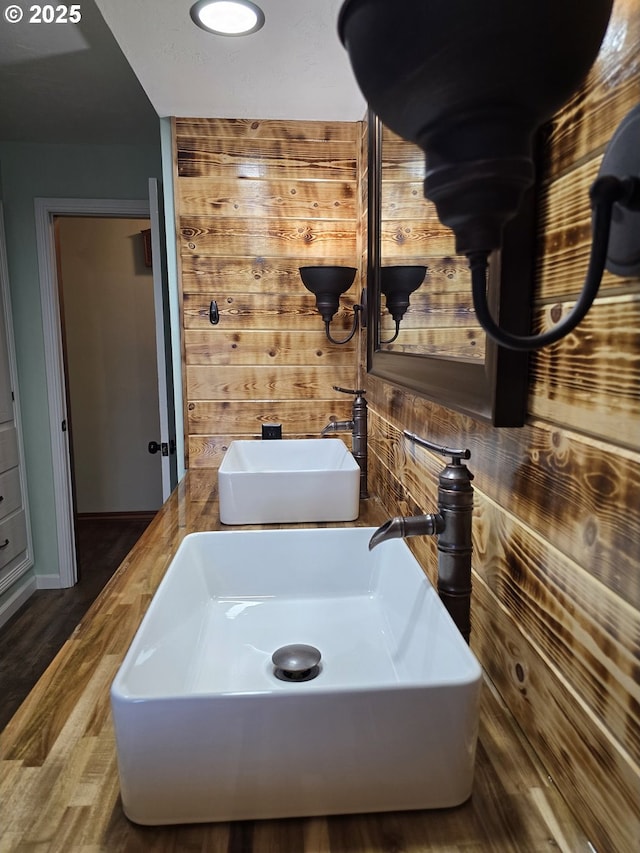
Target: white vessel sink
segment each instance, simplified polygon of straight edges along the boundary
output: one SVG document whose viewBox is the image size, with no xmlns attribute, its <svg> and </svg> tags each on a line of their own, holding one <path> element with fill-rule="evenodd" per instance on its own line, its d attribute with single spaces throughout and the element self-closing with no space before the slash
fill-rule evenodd
<svg viewBox="0 0 640 853">
<path fill-rule="evenodd" d="M 199 532 L 185 537 L 155 595 L 111 688 L 123 808 L 131 821 L 150 825 L 449 807 L 462 803 L 471 793 L 477 731 L 481 669 L 406 544 L 398 539 L 367 550 L 373 528 Z M 316 679 L 289 683 L 275 677 L 271 657 L 274 650 L 291 643 L 311 644 L 322 652 L 320 671 Z"/>
<path fill-rule="evenodd" d="M 240 524 L 346 521 L 357 519 L 359 512 L 360 467 L 341 439 L 290 439 L 285 440 L 240 440 L 231 442 L 218 471 L 220 518 L 223 524 L 236 525 Z"/>
</svg>

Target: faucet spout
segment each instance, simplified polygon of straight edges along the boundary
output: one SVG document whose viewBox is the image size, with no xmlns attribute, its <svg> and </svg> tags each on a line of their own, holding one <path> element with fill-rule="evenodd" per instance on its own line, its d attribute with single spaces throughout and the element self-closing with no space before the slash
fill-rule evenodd
<svg viewBox="0 0 640 853">
<path fill-rule="evenodd" d="M 439 513 L 412 517 L 394 517 L 377 529 L 372 536 L 368 546 L 370 551 L 381 543 L 391 539 L 425 535 L 436 535 L 444 532 L 445 520 Z"/>
<path fill-rule="evenodd" d="M 351 431 L 354 427 L 354 423 L 351 419 L 350 421 L 335 421 L 331 422 L 324 427 L 321 432 L 321 435 L 326 435 L 330 433 Z"/>
</svg>

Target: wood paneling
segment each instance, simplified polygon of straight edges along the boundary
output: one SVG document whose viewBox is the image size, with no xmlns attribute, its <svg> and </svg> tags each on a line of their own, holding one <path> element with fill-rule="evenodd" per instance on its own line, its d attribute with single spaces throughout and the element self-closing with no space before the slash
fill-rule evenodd
<svg viewBox="0 0 640 853">
<path fill-rule="evenodd" d="M 351 401 L 342 394 L 340 398 L 326 399 L 323 405 L 301 406 L 297 400 L 279 400 L 256 406 L 255 401 L 234 401 L 232 405 L 225 401 L 219 402 L 195 401 L 188 404 L 189 433 L 200 436 L 216 434 L 221 424 L 225 425 L 231 435 L 253 435 L 260 434 L 262 423 L 280 423 L 284 425 L 283 434 L 318 434 L 329 421 L 339 421 L 348 419 L 351 415 Z"/>
<path fill-rule="evenodd" d="M 180 232 L 180 250 L 185 256 L 192 252 L 202 255 L 234 255 L 245 256 L 252 253 L 258 256 L 300 254 L 307 248 L 314 259 L 342 257 L 350 255 L 355 257 L 356 239 L 355 228 L 344 221 L 333 222 L 325 220 L 269 218 L 242 219 L 215 215 L 210 217 L 196 216 L 183 217 Z"/>
<path fill-rule="evenodd" d="M 224 289 L 213 288 L 205 299 L 202 294 L 193 295 L 186 292 L 183 296 L 184 327 L 198 329 L 208 328 L 212 334 L 225 330 L 255 329 L 280 331 L 284 329 L 306 331 L 311 331 L 324 328 L 316 307 L 314 297 L 306 291 L 285 293 L 278 292 L 248 293 L 235 292 L 227 296 Z M 354 296 L 344 296 L 332 322 L 332 330 L 342 331 L 350 328 L 353 315 Z M 211 298 L 216 298 L 220 316 L 220 326 L 212 327 L 209 318 L 209 309 Z M 325 337 L 328 346 L 332 346 Z"/>
<path fill-rule="evenodd" d="M 280 293 L 295 292 L 300 285 L 300 277 L 299 268 L 313 262 L 308 257 L 287 255 L 286 257 L 223 257 L 190 255 L 182 257 L 182 288 L 184 292 L 207 294 L 214 293 L 275 291 Z M 343 257 L 336 256 L 331 262 L 336 265 L 347 266 L 355 266 L 353 256 Z M 304 298 L 311 300 L 311 296 Z"/>
<path fill-rule="evenodd" d="M 474 633 L 474 649 L 486 664 L 487 671 L 502 693 L 510 698 L 509 706 L 528 737 L 533 741 L 540 757 L 550 771 L 553 779 L 573 807 L 596 849 L 628 853 L 637 849 L 640 838 L 640 820 L 638 809 L 640 794 L 637 767 L 611 737 L 596 715 L 585 706 L 578 693 L 571 689 L 564 675 L 551 667 L 508 611 L 496 607 L 494 598 L 480 580 L 473 589 L 476 601 L 472 626 Z"/>
<path fill-rule="evenodd" d="M 327 397 L 335 380 L 335 369 L 331 367 L 287 366 L 230 366 L 222 370 L 212 370 L 208 365 L 193 365 L 187 367 L 186 372 L 188 387 L 194 400 L 265 400 L 269 401 L 282 400 L 316 400 Z"/>
<path fill-rule="evenodd" d="M 469 360 L 484 360 L 486 337 L 477 325 L 455 327 L 443 326 L 439 328 L 423 328 L 413 329 L 413 319 L 407 311 L 402 324 L 402 341 L 385 344 L 385 349 L 389 351 L 399 350 L 404 353 L 413 353 L 417 355 L 440 355 Z M 382 318 L 380 335 L 383 340 L 389 340 L 395 331 L 393 319 Z"/>
<path fill-rule="evenodd" d="M 409 309 L 402 319 L 401 334 L 392 345 L 383 345 L 384 349 L 414 354 L 436 354 L 451 358 L 484 359 L 484 338 L 472 307 L 470 273 L 466 259 L 455 254 L 455 241 L 451 230 L 440 223 L 433 203 L 424 198 L 423 182 L 425 170 L 424 154 L 417 146 L 402 139 L 383 126 L 382 131 L 381 164 L 380 254 L 382 266 L 418 264 L 427 266 L 427 274 L 420 288 L 411 294 Z M 385 307 L 383 298 L 380 322 L 382 340 L 389 339 L 395 331 L 395 324 Z"/>
<path fill-rule="evenodd" d="M 219 214 L 223 216 L 256 217 L 278 217 L 283 213 L 289 217 L 325 217 L 332 220 L 354 220 L 358 214 L 353 182 L 297 181 L 270 181 L 202 178 L 198 179 L 183 178 L 180 182 L 180 206 L 187 209 L 194 215 L 206 215 Z"/>
<path fill-rule="evenodd" d="M 571 335 L 553 347 L 542 350 L 533 357 L 531 374 L 533 381 L 530 410 L 534 414 L 598 436 L 615 443 L 637 448 L 640 429 L 638 406 L 640 399 L 640 291 L 621 296 L 598 299 L 587 316 Z M 542 328 L 548 328 L 555 324 L 557 316 L 573 306 L 560 305 L 546 310 Z"/>
<path fill-rule="evenodd" d="M 635 106 L 640 98 L 640 57 L 638 51 L 640 40 L 640 23 L 637 0 L 616 0 L 613 13 L 598 57 L 589 75 L 586 83 L 554 118 L 549 127 L 546 155 L 547 177 L 555 177 L 563 171 L 572 172 L 579 161 L 604 148 L 616 127 L 629 110 Z"/>
<path fill-rule="evenodd" d="M 246 179 L 275 178 L 285 179 L 294 178 L 337 181 L 357 181 L 357 159 L 352 140 L 338 141 L 297 139 L 239 138 L 226 136 L 222 125 L 212 129 L 212 136 L 190 137 L 183 132 L 182 122 L 178 119 L 180 130 L 178 153 L 178 173 L 180 177 L 213 177 Z"/>
<path fill-rule="evenodd" d="M 450 290 L 440 291 L 430 289 L 428 277 L 424 284 L 425 290 L 421 288 L 411 294 L 411 304 L 402 319 L 402 328 L 415 329 L 471 327 L 476 325 L 475 314 L 472 307 L 468 301 L 468 289 L 459 289 L 454 285 Z M 381 321 L 386 326 L 393 329 L 393 317 L 389 323 L 389 315 L 385 312 Z"/>
<path fill-rule="evenodd" d="M 470 469 L 475 473 L 472 647 L 597 849 L 625 853 L 640 849 L 640 441 L 640 278 L 619 278 L 606 273 L 599 296 L 587 317 L 568 338 L 531 356 L 529 418 L 522 429 L 494 429 L 369 376 L 367 382 L 370 410 L 370 483 L 390 514 L 431 512 L 436 502 L 436 482 L 442 461 L 401 437 L 406 428 L 439 443 L 471 448 Z M 569 310 L 582 287 L 590 248 L 591 229 L 588 190 L 597 173 L 605 145 L 622 117 L 640 98 L 640 5 L 637 0 L 618 0 L 599 58 L 584 87 L 549 125 L 538 197 L 538 250 L 534 318 L 536 329 L 547 328 Z M 419 217 L 415 194 L 401 207 L 392 193 L 386 193 L 388 227 Z M 409 544 L 431 578 L 436 574 L 435 543 L 418 538 Z M 392 140 L 387 157 L 393 173 L 417 188 L 419 177 L 403 165 L 400 146 Z"/>
<path fill-rule="evenodd" d="M 242 328 L 222 332 L 210 326 L 208 319 L 193 330 L 187 326 L 184 334 L 187 364 L 234 365 L 252 364 L 257 365 L 277 364 L 296 365 L 308 364 L 312 353 L 314 363 L 321 365 L 334 365 L 340 369 L 344 362 L 345 351 L 333 346 L 328 342 L 323 329 L 317 329 L 317 314 L 313 314 L 313 331 L 286 331 L 269 328 L 255 330 Z M 346 345 L 348 351 L 353 352 L 354 346 L 350 343 Z M 338 322 L 336 328 L 341 328 Z"/>
<path fill-rule="evenodd" d="M 390 222 L 394 220 L 419 220 L 427 218 L 433 219 L 435 212 L 433 203 L 424 198 L 423 181 L 410 181 L 410 173 L 404 182 L 385 180 L 381 186 L 381 219 Z M 384 166 L 385 171 L 391 167 L 385 157 Z"/>
<path fill-rule="evenodd" d="M 579 291 L 585 278 L 591 246 L 591 210 L 587 201 L 590 186 L 597 177 L 602 157 L 598 155 L 579 165 L 571 172 L 546 185 L 540 200 L 538 237 L 540 256 L 537 296 L 538 300 L 547 302 Z M 604 295 L 612 291 L 640 291 L 638 279 L 622 278 L 605 271 L 599 293 Z M 637 95 L 640 101 L 640 87 Z"/>
<path fill-rule="evenodd" d="M 596 466 L 597 451 L 587 439 L 555 432 L 545 451 L 563 459 L 565 471 L 576 470 L 565 485 L 575 484 L 575 498 L 561 489 L 557 495 L 533 485 L 524 471 L 519 484 L 512 478 L 515 460 L 505 455 L 517 449 L 517 443 L 499 441 L 515 431 L 496 430 L 444 410 L 434 411 L 432 404 L 395 390 L 388 395 L 384 418 L 374 410 L 370 413 L 369 471 L 389 514 L 413 514 L 432 511 L 437 502 L 437 479 L 443 460 L 409 443 L 401 434 L 401 426 L 414 430 L 422 420 L 422 432 L 438 443 L 459 443 L 472 449 L 469 466 L 474 473 L 474 580 L 472 646 L 541 755 L 551 775 L 565 786 L 572 773 L 581 775 L 573 805 L 604 849 L 628 851 L 640 828 L 638 759 L 640 755 L 640 687 L 636 665 L 640 654 L 640 611 L 622 601 L 616 592 L 591 578 L 587 570 L 537 533 L 528 511 L 537 510 L 541 525 L 556 517 L 547 501 L 563 507 L 567 524 L 579 498 L 579 479 L 598 492 Z M 408 540 L 433 581 L 436 563 L 435 540 Z M 542 452 L 544 424 L 530 442 L 540 447 L 529 464 L 529 476 L 550 466 Z M 607 551 L 610 561 L 615 561 L 620 539 L 614 536 L 608 544 L 599 541 L 593 567 Z M 591 550 L 592 543 L 574 535 L 566 540 L 578 558 Z M 624 485 L 617 491 L 612 481 L 606 492 L 616 492 L 620 504 L 635 500 Z M 637 597 L 638 585 L 635 571 L 625 576 L 625 592 Z M 609 810 L 625 823 L 620 835 L 602 817 Z M 397 420 L 391 409 L 413 412 L 412 421 Z M 632 533 L 631 558 L 637 558 L 637 533 Z M 378 380 L 371 380 L 370 397 L 376 401 Z M 593 799 L 598 817 L 584 810 Z M 593 751 L 583 764 L 584 743 Z M 601 539 L 605 529 L 586 534 Z M 609 513 L 603 504 L 603 524 Z"/>
<path fill-rule="evenodd" d="M 616 592 L 603 585 L 590 582 L 583 567 L 548 541 L 537 536 L 516 517 L 524 514 L 522 505 L 512 504 L 505 512 L 504 503 L 488 496 L 493 487 L 480 461 L 476 465 L 474 452 L 470 465 L 475 473 L 474 542 L 476 571 L 548 658 L 561 671 L 571 669 L 580 692 L 607 722 L 621 743 L 628 736 L 630 756 L 640 763 L 640 685 L 636 678 L 636 661 L 640 653 L 640 610 L 623 606 Z M 437 479 L 443 463 L 421 448 L 411 445 L 392 424 L 372 413 L 370 449 L 380 458 L 380 465 L 395 470 L 404 488 L 404 499 L 414 506 L 428 508 L 437 502 Z M 610 671 L 607 693 L 602 690 L 601 675 L 607 666 Z M 615 552 L 615 543 L 607 545 L 611 553 Z M 577 547 L 573 557 L 583 556 Z M 629 638 L 637 638 L 629 647 Z"/>
<path fill-rule="evenodd" d="M 179 125 L 181 138 L 191 139 L 201 137 L 205 142 L 213 138 L 234 138 L 276 140 L 315 140 L 323 143 L 340 141 L 353 142 L 355 129 L 352 123 L 314 121 L 299 121 L 291 122 L 267 119 L 189 118 L 180 118 Z"/>
<path fill-rule="evenodd" d="M 437 223 L 431 223 L 422 219 L 404 219 L 400 221 L 381 221 L 381 252 L 384 266 L 397 258 L 406 263 L 409 258 L 417 261 L 423 259 L 426 264 L 434 254 L 441 257 L 449 253 L 453 254 L 453 239 L 450 231 Z"/>
<path fill-rule="evenodd" d="M 556 424 L 532 420 L 521 429 L 491 429 L 480 422 L 438 406 L 430 406 L 426 400 L 388 385 L 373 377 L 367 377 L 373 410 L 399 430 L 405 429 L 428 436 L 430 440 L 443 445 L 458 443 L 471 449 L 475 485 L 496 503 L 544 535 L 544 539 L 592 575 L 594 579 L 612 589 L 633 608 L 640 609 L 640 577 L 637 570 L 640 558 L 640 458 L 637 452 L 609 445 Z M 437 459 L 421 476 L 428 481 L 435 480 L 439 468 Z M 393 445 L 393 435 L 384 440 L 391 446 L 386 452 L 395 460 L 402 451 Z M 395 461 L 389 466 L 395 471 L 399 463 Z M 371 421 L 374 430 L 376 422 L 373 411 Z"/>
<path fill-rule="evenodd" d="M 245 433 L 238 433 L 228 436 L 200 434 L 190 434 L 188 451 L 192 459 L 192 470 L 196 471 L 204 469 L 218 468 L 222 461 L 231 441 L 240 439 L 251 440 L 260 439 L 260 423 L 274 423 L 274 419 L 264 419 L 260 410 L 255 406 L 250 418 L 251 424 Z M 288 432 L 283 434 L 283 439 L 294 439 L 317 438 L 318 434 L 308 431 L 306 425 L 296 433 L 292 424 L 288 424 Z M 328 440 L 343 440 L 350 449 L 350 436 L 343 437 L 328 438 Z M 280 422 L 279 418 L 276 422 Z"/>
<path fill-rule="evenodd" d="M 332 384 L 355 388 L 357 338 L 341 348 L 328 342 L 313 296 L 301 284 L 299 266 L 327 264 L 359 267 L 361 254 L 359 177 L 362 123 L 346 123 L 183 119 L 176 120 L 178 248 L 180 259 L 188 462 L 195 468 L 217 466 L 231 438 L 259 435 L 262 422 L 282 422 L 285 436 L 317 435 L 338 409 L 345 412 L 344 399 L 336 406 Z M 335 337 L 346 337 L 364 279 L 358 275 L 349 293 L 344 295 L 331 327 Z M 209 322 L 210 300 L 216 300 L 221 320 L 217 326 Z"/>
</svg>

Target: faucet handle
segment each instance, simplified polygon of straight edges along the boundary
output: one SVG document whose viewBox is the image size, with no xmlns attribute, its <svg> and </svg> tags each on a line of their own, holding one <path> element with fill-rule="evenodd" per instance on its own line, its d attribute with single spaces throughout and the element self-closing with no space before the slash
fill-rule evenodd
<svg viewBox="0 0 640 853">
<path fill-rule="evenodd" d="M 334 385 L 332 386 L 334 390 L 347 394 L 353 394 L 351 395 L 362 396 L 367 392 L 363 389 L 359 389 L 355 390 L 342 388 L 342 387 Z"/>
<path fill-rule="evenodd" d="M 453 465 L 459 465 L 462 459 L 469 459 L 471 455 L 470 449 L 457 449 L 449 448 L 445 446 L 437 445 L 405 429 L 402 434 L 413 442 L 443 456 L 450 456 Z"/>
</svg>

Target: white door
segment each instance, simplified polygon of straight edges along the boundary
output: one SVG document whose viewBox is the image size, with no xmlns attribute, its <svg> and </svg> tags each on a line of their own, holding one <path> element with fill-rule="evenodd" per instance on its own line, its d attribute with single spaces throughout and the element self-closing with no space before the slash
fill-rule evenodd
<svg viewBox="0 0 640 853">
<path fill-rule="evenodd" d="M 144 250 L 150 231 L 150 218 L 56 216 L 58 271 L 66 372 L 65 376 L 75 505 L 77 515 L 157 511 L 163 502 L 160 460 L 148 454 L 148 442 L 160 433 L 156 349 L 154 291 L 152 269 L 145 261 Z"/>
</svg>

